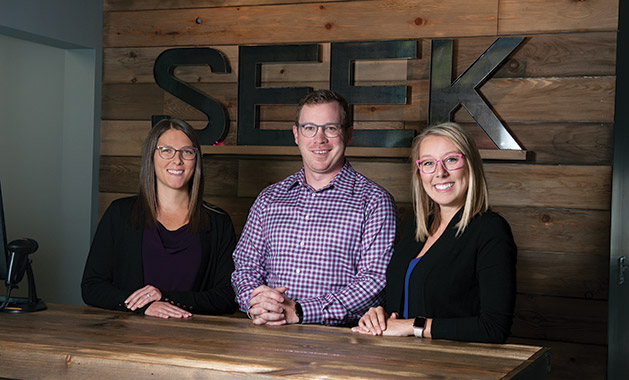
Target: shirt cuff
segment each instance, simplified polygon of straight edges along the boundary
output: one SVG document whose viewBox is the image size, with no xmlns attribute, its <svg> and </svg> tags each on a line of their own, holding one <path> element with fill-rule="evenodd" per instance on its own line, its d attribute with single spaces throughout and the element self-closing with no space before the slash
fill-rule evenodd
<svg viewBox="0 0 629 380">
<path fill-rule="evenodd" d="M 324 318 L 322 313 L 323 307 L 322 303 L 316 299 L 310 299 L 308 300 L 300 300 L 296 301 L 302 306 L 303 314 L 303 324 L 319 324 L 323 322 Z"/>
</svg>

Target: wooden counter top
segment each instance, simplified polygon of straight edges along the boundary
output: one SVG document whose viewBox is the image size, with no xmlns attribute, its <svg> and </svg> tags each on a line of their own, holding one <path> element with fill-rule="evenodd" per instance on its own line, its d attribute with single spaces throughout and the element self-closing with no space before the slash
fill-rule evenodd
<svg viewBox="0 0 629 380">
<path fill-rule="evenodd" d="M 412 337 L 379 337 L 359 335 L 346 328 L 307 325 L 277 326 L 253 326 L 248 319 L 240 318 L 195 315 L 190 320 L 164 320 L 127 313 L 87 307 L 49 304 L 46 311 L 20 315 L 0 313 L 0 377 L 23 379 L 195 379 L 199 378 L 260 379 L 282 378 L 291 379 L 357 379 L 429 378 L 448 379 L 542 379 L 550 372 L 550 352 L 548 348 L 518 345 L 495 345 L 419 339 Z"/>
</svg>

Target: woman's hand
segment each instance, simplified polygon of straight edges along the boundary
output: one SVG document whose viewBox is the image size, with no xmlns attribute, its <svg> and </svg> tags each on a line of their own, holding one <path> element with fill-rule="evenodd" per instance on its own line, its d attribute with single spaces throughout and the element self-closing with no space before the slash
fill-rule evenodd
<svg viewBox="0 0 629 380">
<path fill-rule="evenodd" d="M 166 302 L 158 301 L 154 301 L 145 311 L 145 315 L 154 317 L 158 317 L 166 319 L 171 318 L 188 318 L 192 316 L 192 314 L 178 307 Z"/>
<path fill-rule="evenodd" d="M 399 319 L 398 313 L 393 313 L 387 322 L 387 328 L 383 331 L 383 335 L 392 336 L 405 336 L 414 335 L 414 330 L 413 325 L 414 319 Z"/>
<path fill-rule="evenodd" d="M 141 308 L 152 302 L 161 300 L 162 296 L 160 290 L 155 287 L 151 285 L 147 285 L 132 293 L 124 302 L 126 307 L 131 310 L 134 311 L 139 308 Z"/>
<path fill-rule="evenodd" d="M 382 335 L 387 329 L 387 321 L 390 317 L 386 312 L 383 307 L 379 306 L 380 307 L 373 308 L 373 307 L 368 310 L 359 321 L 358 326 L 352 328 L 352 331 L 364 334 L 378 335 Z"/>
<path fill-rule="evenodd" d="M 398 313 L 387 314 L 381 306 L 376 308 L 370 308 L 366 314 L 360 319 L 357 327 L 352 328 L 353 331 L 364 334 L 393 336 L 407 336 L 415 334 L 414 333 L 413 325 L 414 319 L 399 319 Z"/>
</svg>

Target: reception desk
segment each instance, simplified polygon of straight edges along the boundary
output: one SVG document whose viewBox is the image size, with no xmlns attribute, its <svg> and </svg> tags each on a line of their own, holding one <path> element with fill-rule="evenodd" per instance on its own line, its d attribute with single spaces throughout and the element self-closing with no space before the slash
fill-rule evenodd
<svg viewBox="0 0 629 380">
<path fill-rule="evenodd" d="M 355 334 L 350 329 L 309 325 L 275 326 L 253 326 L 246 318 L 207 316 L 196 315 L 187 320 L 164 320 L 127 313 L 87 307 L 49 304 L 47 311 L 25 314 L 0 313 L 0 377 L 20 379 L 208 379 L 357 379 L 435 378 L 443 379 L 542 379 L 550 372 L 550 352 L 548 348 L 517 345 L 495 345 L 419 339 L 412 337 L 378 337 Z"/>
</svg>

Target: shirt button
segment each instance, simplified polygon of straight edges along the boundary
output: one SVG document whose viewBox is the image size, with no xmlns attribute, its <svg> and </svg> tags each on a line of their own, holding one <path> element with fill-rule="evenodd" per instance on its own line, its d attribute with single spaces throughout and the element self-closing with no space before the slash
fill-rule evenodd
<svg viewBox="0 0 629 380">
<path fill-rule="evenodd" d="M 302 241 L 298 244 L 302 247 L 305 245 L 304 241 Z"/>
<path fill-rule="evenodd" d="M 301 272 L 300 269 L 296 269 L 295 273 L 296 272 L 298 274 Z"/>
<path fill-rule="evenodd" d="M 309 215 L 306 215 L 305 218 L 307 220 L 311 219 L 310 218 Z"/>
</svg>

